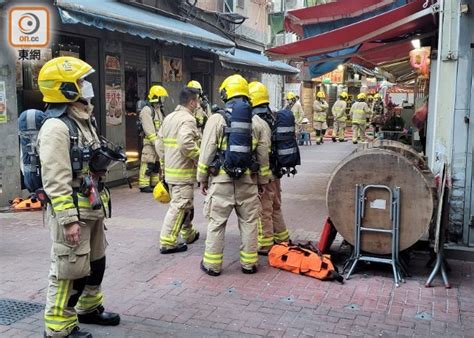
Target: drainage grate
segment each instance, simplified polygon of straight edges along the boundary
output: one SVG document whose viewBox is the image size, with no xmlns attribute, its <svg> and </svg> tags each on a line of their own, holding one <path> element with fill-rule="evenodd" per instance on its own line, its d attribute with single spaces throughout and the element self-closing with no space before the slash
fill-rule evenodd
<svg viewBox="0 0 474 338">
<path fill-rule="evenodd" d="M 9 325 L 29 316 L 40 311 L 44 309 L 44 305 L 42 304 L 22 301 L 9 299 L 0 299 L 0 325 Z"/>
</svg>

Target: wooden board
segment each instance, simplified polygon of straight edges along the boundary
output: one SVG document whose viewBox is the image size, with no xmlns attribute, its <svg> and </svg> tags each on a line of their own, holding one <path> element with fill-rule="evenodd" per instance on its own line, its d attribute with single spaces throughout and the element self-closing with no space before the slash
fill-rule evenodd
<svg viewBox="0 0 474 338">
<path fill-rule="evenodd" d="M 386 185 L 393 188 L 397 186 L 401 188 L 400 215 L 400 250 L 406 249 L 419 240 L 429 227 L 433 214 L 435 198 L 433 189 L 434 183 L 433 176 L 425 173 L 419 169 L 408 159 L 401 154 L 390 150 L 373 148 L 366 150 L 360 150 L 350 155 L 338 164 L 329 181 L 327 189 L 327 204 L 329 215 L 338 231 L 349 243 L 354 244 L 355 196 L 355 184 L 377 184 Z M 390 215 L 389 216 L 390 203 L 388 193 L 382 190 L 368 190 L 363 225 L 372 227 L 391 228 Z M 377 254 L 387 254 L 391 252 L 391 240 L 388 234 L 365 233 L 362 237 L 361 250 Z M 371 202 L 376 200 L 385 200 L 386 208 L 384 209 L 370 207 Z"/>
<path fill-rule="evenodd" d="M 365 150 L 369 149 L 378 148 L 390 150 L 401 154 L 408 159 L 414 163 L 419 169 L 426 170 L 427 166 L 426 162 L 423 156 L 418 153 L 415 149 L 410 146 L 397 141 L 381 139 L 377 139 L 372 142 L 362 143 L 358 148 L 358 150 Z"/>
</svg>

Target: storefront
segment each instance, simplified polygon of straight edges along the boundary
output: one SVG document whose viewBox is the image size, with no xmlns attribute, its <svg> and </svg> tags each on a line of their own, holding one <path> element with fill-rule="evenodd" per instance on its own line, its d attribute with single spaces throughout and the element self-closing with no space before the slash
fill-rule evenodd
<svg viewBox="0 0 474 338">
<path fill-rule="evenodd" d="M 37 78 L 42 65 L 53 57 L 69 55 L 81 58 L 93 66 L 96 71 L 89 78 L 93 85 L 95 96 L 93 100 L 94 112 L 101 134 L 116 144 L 125 148 L 128 156 L 127 168 L 133 173 L 139 162 L 141 143 L 136 131 L 137 109 L 146 97 L 149 87 L 155 84 L 163 85 L 170 94 L 163 105 L 166 113 L 173 111 L 176 106 L 179 92 L 191 79 L 200 81 L 211 102 L 219 103 L 218 88 L 223 79 L 237 70 L 250 80 L 260 80 L 262 70 L 269 73 L 294 72 L 299 71 L 282 63 L 273 63 L 263 55 L 244 51 L 231 59 L 226 58 L 227 54 L 235 51 L 233 42 L 183 20 L 161 15 L 136 6 L 118 2 L 81 2 L 69 0 L 60 0 L 49 6 L 53 30 L 50 45 L 40 51 L 39 60 L 21 60 L 14 49 L 7 48 L 0 50 L 0 81 L 5 81 L 7 110 L 6 122 L 0 124 L 0 133 L 6 135 L 5 142 L 1 143 L 0 168 L 0 206 L 4 206 L 21 191 L 20 162 L 18 155 L 17 117 L 23 110 L 31 108 L 44 109 L 42 97 L 37 85 Z M 124 169 L 117 165 L 108 175 L 109 181 L 122 181 Z M 1 8 L 2 19 L 6 18 L 8 8 Z M 6 27 L 2 26 L 0 32 L 3 37 L 7 37 Z"/>
</svg>

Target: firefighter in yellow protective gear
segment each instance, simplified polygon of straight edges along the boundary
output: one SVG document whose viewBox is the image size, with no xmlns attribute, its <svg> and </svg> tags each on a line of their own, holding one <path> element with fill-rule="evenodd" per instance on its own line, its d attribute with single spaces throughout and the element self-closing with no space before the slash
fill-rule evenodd
<svg viewBox="0 0 474 338">
<path fill-rule="evenodd" d="M 227 148 L 228 138 L 224 132 L 227 123 L 222 114 L 250 113 L 251 107 L 248 100 L 249 94 L 248 83 L 241 75 L 235 74 L 225 79 L 220 87 L 221 97 L 226 104 L 226 113 L 216 113 L 211 116 L 204 130 L 198 167 L 198 180 L 201 184 L 201 192 L 206 196 L 204 212 L 209 221 L 204 256 L 201 262 L 201 269 L 210 276 L 218 276 L 222 272 L 225 229 L 230 213 L 235 209 L 238 220 L 241 240 L 240 253 L 240 261 L 243 273 L 257 273 L 258 255 L 257 251 L 258 223 L 260 208 L 258 197 L 258 185 L 268 184 L 270 178 L 268 137 L 262 127 L 263 121 L 257 116 L 252 116 L 252 123 L 238 123 L 238 129 L 247 129 L 252 135 L 252 142 L 251 147 L 239 147 L 235 151 L 249 152 L 253 153 L 259 165 L 258 172 L 243 168 L 239 171 L 239 175 L 231 177 L 228 173 L 232 173 L 234 168 L 225 168 L 217 163 Z"/>
<path fill-rule="evenodd" d="M 334 117 L 334 123 L 332 137 L 332 142 L 337 142 L 338 139 L 340 143 L 341 142 L 345 142 L 344 136 L 345 136 L 346 119 L 347 119 L 346 115 L 346 111 L 348 95 L 347 92 L 341 92 L 338 99 L 332 107 L 332 113 Z"/>
<path fill-rule="evenodd" d="M 292 92 L 288 92 L 286 97 L 287 103 L 288 101 L 287 108 L 289 109 L 293 112 L 295 119 L 296 131 L 299 132 L 301 128 L 302 121 L 305 116 L 304 117 L 304 112 L 301 103 L 296 95 Z"/>
<path fill-rule="evenodd" d="M 165 254 L 186 251 L 188 245 L 196 241 L 199 237 L 199 233 L 193 228 L 192 221 L 194 213 L 193 200 L 196 177 L 197 163 L 199 155 L 199 131 L 193 113 L 199 104 L 198 91 L 193 88 L 184 88 L 180 94 L 180 103 L 176 110 L 165 118 L 159 132 L 158 149 L 165 180 L 168 185 L 171 198 L 170 204 L 161 229 L 160 238 L 160 253 Z M 185 243 L 178 243 L 178 237 L 180 233 Z"/>
<path fill-rule="evenodd" d="M 376 134 L 380 131 L 382 124 L 383 126 L 384 114 L 384 104 L 382 100 L 382 96 L 378 93 L 377 92 L 374 96 L 374 104 L 372 109 L 372 113 L 371 124 L 373 125 L 374 129 L 374 133 Z"/>
<path fill-rule="evenodd" d="M 159 180 L 159 174 L 160 170 L 159 165 L 159 159 L 156 151 L 157 137 L 157 133 L 161 125 L 164 118 L 162 110 L 163 99 L 169 96 L 165 88 L 159 85 L 155 85 L 150 88 L 148 96 L 148 104 L 143 107 L 139 115 L 139 118 L 142 130 L 143 138 L 143 145 L 141 157 L 141 162 L 139 172 L 139 188 L 141 192 L 151 193 L 153 192 L 153 188 Z"/>
<path fill-rule="evenodd" d="M 199 92 L 199 101 L 200 101 L 198 106 L 193 113 L 194 113 L 197 123 L 198 128 L 202 132 L 206 123 L 208 119 L 211 114 L 210 106 L 209 105 L 209 101 L 203 91 L 201 84 L 197 80 L 192 80 L 188 82 L 187 87 L 195 89 Z"/>
<path fill-rule="evenodd" d="M 265 185 L 265 190 L 260 194 L 261 210 L 259 221 L 258 238 L 259 251 L 257 252 L 262 255 L 267 255 L 274 243 L 285 242 L 289 240 L 289 234 L 283 216 L 281 208 L 281 184 L 279 179 L 271 174 L 269 184 Z M 253 115 L 261 117 L 260 123 L 264 131 L 267 142 L 270 146 L 269 153 L 271 153 L 271 141 L 274 118 L 273 114 L 269 106 L 269 96 L 267 88 L 260 82 L 254 81 L 249 84 L 249 92 Z"/>
<path fill-rule="evenodd" d="M 369 124 L 372 118 L 374 109 L 374 105 L 375 101 L 374 100 L 374 96 L 372 95 L 367 95 L 366 97 L 367 105 L 368 105 L 370 109 L 370 113 L 367 116 L 366 123 L 367 121 L 366 127 L 368 123 Z"/>
<path fill-rule="evenodd" d="M 316 134 L 316 141 L 317 145 L 324 143 L 324 137 L 327 127 L 327 121 L 326 123 L 327 115 L 328 105 L 325 99 L 325 93 L 322 91 L 318 91 L 316 95 L 316 99 L 313 103 L 313 126 L 315 130 Z"/>
<path fill-rule="evenodd" d="M 44 317 L 46 337 L 66 336 L 71 337 L 92 337 L 90 333 L 80 330 L 77 322 L 105 325 L 119 325 L 120 317 L 117 313 L 105 312 L 103 306 L 104 296 L 101 290 L 101 285 L 106 265 L 105 258 L 106 245 L 104 220 L 110 194 L 101 181 L 98 185 L 98 210 L 93 209 L 84 191 L 90 189 L 91 177 L 97 178 L 105 175 L 106 167 L 102 173 L 93 172 L 99 170 L 97 159 L 102 159 L 101 144 L 92 116 L 93 107 L 91 101 L 94 96 L 92 84 L 84 79 L 95 71 L 89 64 L 79 59 L 67 56 L 51 59 L 41 68 L 38 78 L 39 89 L 43 95 L 43 101 L 48 104 L 47 113 L 49 117 L 44 123 L 38 135 L 37 148 L 41 165 L 41 176 L 44 190 L 49 199 L 46 217 L 52 240 L 51 264 Z M 93 154 L 90 160 L 84 156 L 70 158 L 74 148 L 74 154 Z"/>
<path fill-rule="evenodd" d="M 365 101 L 366 99 L 366 93 L 359 93 L 357 96 L 357 102 L 353 103 L 353 104 L 350 110 L 350 114 L 352 121 L 352 132 L 353 130 L 352 140 L 354 144 L 357 144 L 359 139 L 364 143 L 366 138 L 365 136 L 366 124 L 367 116 L 371 111 L 369 107 Z"/>
</svg>

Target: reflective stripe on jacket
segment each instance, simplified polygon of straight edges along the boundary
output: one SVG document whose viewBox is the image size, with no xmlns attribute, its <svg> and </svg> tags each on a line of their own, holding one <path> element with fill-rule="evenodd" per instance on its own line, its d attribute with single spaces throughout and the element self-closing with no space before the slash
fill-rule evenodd
<svg viewBox="0 0 474 338">
<path fill-rule="evenodd" d="M 220 114 L 213 114 L 209 119 L 204 130 L 201 145 L 201 151 L 199 159 L 197 178 L 199 182 L 209 182 L 216 183 L 231 182 L 235 180 L 228 176 L 221 166 L 218 176 L 212 176 L 208 174 L 209 165 L 215 160 L 218 149 L 226 150 L 227 142 L 224 132 L 224 128 L 226 124 L 224 117 Z M 244 183 L 257 184 L 268 184 L 271 173 L 269 167 L 269 151 L 270 145 L 262 127 L 262 123 L 267 123 L 257 116 L 253 116 L 252 121 L 252 149 L 254 150 L 257 161 L 260 166 L 260 170 L 259 174 L 251 174 L 249 170 L 237 181 Z"/>
<path fill-rule="evenodd" d="M 105 217 L 104 210 L 92 210 L 89 203 L 88 198 L 79 198 L 76 202 L 74 196 L 73 188 L 79 188 L 84 174 L 88 172 L 87 163 L 83 163 L 84 167 L 82 171 L 73 175 L 70 159 L 70 139 L 69 130 L 65 123 L 59 119 L 55 118 L 50 118 L 44 123 L 39 132 L 37 146 L 42 168 L 41 172 L 42 176 L 43 187 L 51 202 L 51 207 L 54 214 L 60 225 L 66 225 L 84 219 L 94 220 Z M 81 148 L 84 144 L 88 144 L 94 149 L 99 147 L 100 142 L 97 133 L 90 120 L 90 115 L 86 112 L 69 106 L 66 112 L 71 119 L 76 122 L 78 134 L 78 144 Z M 78 208 L 75 207 L 77 201 Z"/>
<path fill-rule="evenodd" d="M 366 123 L 367 115 L 368 117 L 371 111 L 369 107 L 366 102 L 355 102 L 352 106 L 350 112 L 351 117 L 353 125 L 354 124 L 362 124 Z"/>
<path fill-rule="evenodd" d="M 316 122 L 326 122 L 328 105 L 326 101 L 324 100 L 318 101 L 320 100 L 315 100 L 313 103 L 313 121 Z"/>
<path fill-rule="evenodd" d="M 346 110 L 347 104 L 345 100 L 338 99 L 334 104 L 332 108 L 332 113 L 334 117 L 335 120 L 338 121 L 342 122 L 346 121 Z"/>
<path fill-rule="evenodd" d="M 161 126 L 163 119 L 163 115 L 160 109 L 155 109 L 147 105 L 140 111 L 139 118 L 143 127 L 144 135 L 143 144 L 149 144 L 154 145 L 154 143 L 157 139 L 157 132 Z"/>
<path fill-rule="evenodd" d="M 196 120 L 192 112 L 184 106 L 178 106 L 174 112 L 166 116 L 158 133 L 158 156 L 163 159 L 165 179 L 168 184 L 191 184 L 196 182 L 197 161 L 199 156 L 199 149 L 198 145 L 199 139 L 199 132 L 196 124 Z"/>
</svg>

